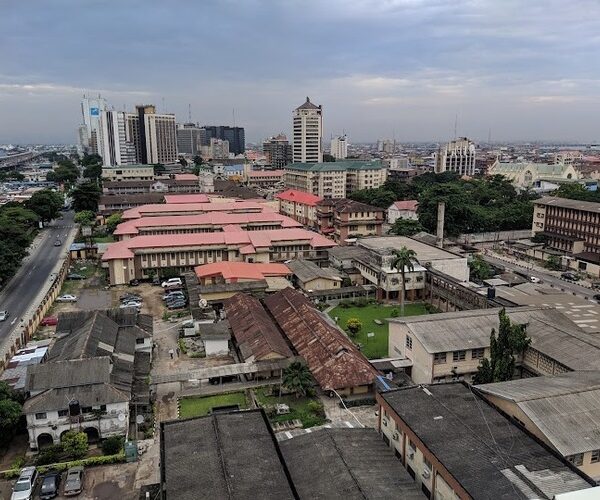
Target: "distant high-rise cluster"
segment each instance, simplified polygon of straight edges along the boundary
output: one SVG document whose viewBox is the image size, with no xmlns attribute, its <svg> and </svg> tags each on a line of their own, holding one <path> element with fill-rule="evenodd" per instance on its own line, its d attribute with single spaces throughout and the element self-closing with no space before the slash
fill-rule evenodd
<svg viewBox="0 0 600 500">
<path fill-rule="evenodd" d="M 336 137 L 331 140 L 330 151 L 331 149 L 331 155 L 336 159 L 346 159 L 348 155 L 348 143 L 347 138 L 344 134 L 343 136 Z"/>
<path fill-rule="evenodd" d="M 275 168 L 281 168 L 292 162 L 293 158 L 292 146 L 290 145 L 286 136 L 282 132 L 279 135 L 271 137 L 263 142 L 263 150 L 267 162 Z"/>
<path fill-rule="evenodd" d="M 448 171 L 456 172 L 460 175 L 464 175 L 471 176 L 475 174 L 475 144 L 465 136 L 452 141 L 439 148 L 438 152 L 436 153 L 435 172 L 440 173 Z"/>
<path fill-rule="evenodd" d="M 323 161 L 322 140 L 322 106 L 311 103 L 307 96 L 306 102 L 293 111 L 293 161 L 297 163 L 319 163 Z"/>
</svg>

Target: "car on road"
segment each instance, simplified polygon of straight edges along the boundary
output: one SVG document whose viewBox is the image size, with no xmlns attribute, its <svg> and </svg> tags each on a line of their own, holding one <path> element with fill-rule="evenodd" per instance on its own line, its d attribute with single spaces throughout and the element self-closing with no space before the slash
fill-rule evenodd
<svg viewBox="0 0 600 500">
<path fill-rule="evenodd" d="M 62 244 L 61 240 L 57 240 L 59 239 L 55 240 L 54 245 L 55 247 L 59 247 L 63 245 Z"/>
<path fill-rule="evenodd" d="M 162 282 L 161 286 L 164 288 L 181 287 L 183 284 L 181 279 L 179 278 L 172 278 Z"/>
<path fill-rule="evenodd" d="M 83 275 L 78 273 L 71 273 L 67 275 L 67 279 L 70 280 L 83 280 L 87 278 Z"/>
<path fill-rule="evenodd" d="M 579 277 L 575 274 L 571 272 L 564 272 L 561 274 L 561 278 L 571 281 L 578 281 L 579 279 Z"/>
<path fill-rule="evenodd" d="M 64 496 L 73 496 L 77 495 L 81 493 L 83 489 L 83 482 L 84 468 L 81 466 L 77 466 L 68 469 L 64 486 L 63 492 Z"/>
<path fill-rule="evenodd" d="M 60 295 L 56 300 L 58 302 L 77 302 L 78 299 L 77 296 L 70 294 Z"/>
<path fill-rule="evenodd" d="M 58 318 L 54 316 L 49 316 L 43 318 L 40 323 L 41 326 L 53 326 L 57 325 L 58 321 Z"/>
<path fill-rule="evenodd" d="M 9 312 L 5 310 L 1 311 L 0 312 L 0 321 L 4 321 L 8 318 L 9 314 Z"/>
<path fill-rule="evenodd" d="M 40 500 L 50 500 L 58 496 L 61 479 L 61 474 L 57 472 L 49 472 L 42 477 L 41 486 L 40 490 L 39 495 Z"/>
<path fill-rule="evenodd" d="M 541 279 L 539 278 L 534 276 L 530 276 L 529 279 L 531 283 L 541 283 Z"/>
<path fill-rule="evenodd" d="M 32 500 L 38 477 L 37 469 L 33 466 L 22 468 L 18 479 L 13 487 L 13 491 L 11 496 L 11 500 Z"/>
</svg>

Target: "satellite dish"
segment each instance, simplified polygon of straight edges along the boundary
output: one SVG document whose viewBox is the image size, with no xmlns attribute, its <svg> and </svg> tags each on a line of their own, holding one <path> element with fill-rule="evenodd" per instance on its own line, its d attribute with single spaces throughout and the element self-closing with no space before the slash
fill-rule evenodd
<svg viewBox="0 0 600 500">
<path fill-rule="evenodd" d="M 126 418 L 125 414 L 121 413 L 118 414 L 118 419 L 120 422 L 124 422 L 126 419 Z"/>
<path fill-rule="evenodd" d="M 145 420 L 143 415 L 137 415 L 136 418 L 136 424 L 142 424 L 144 421 Z"/>
<path fill-rule="evenodd" d="M 200 299 L 199 302 L 199 307 L 203 308 L 207 306 L 208 304 L 207 300 L 205 299 Z"/>
</svg>

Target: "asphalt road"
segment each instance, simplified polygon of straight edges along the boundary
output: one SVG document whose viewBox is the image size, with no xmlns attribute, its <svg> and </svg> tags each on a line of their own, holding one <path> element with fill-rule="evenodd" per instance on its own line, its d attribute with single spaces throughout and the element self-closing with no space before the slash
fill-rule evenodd
<svg viewBox="0 0 600 500">
<path fill-rule="evenodd" d="M 63 219 L 58 219 L 54 221 L 46 228 L 41 231 L 33 244 L 35 248 L 30 248 L 30 255 L 24 260 L 20 269 L 15 276 L 0 293 L 0 310 L 8 310 L 9 316 L 4 322 L 0 322 L 0 344 L 1 346 L 8 335 L 19 325 L 20 320 L 31 306 L 42 286 L 51 279 L 50 275 L 61 255 L 65 255 L 67 251 L 66 240 L 70 231 L 74 225 L 74 212 L 63 212 Z M 53 246 L 57 238 L 62 242 L 61 246 Z"/>
<path fill-rule="evenodd" d="M 579 296 L 591 298 L 600 291 L 591 289 L 577 284 L 577 283 L 564 280 L 559 277 L 560 273 L 542 270 L 537 267 L 534 269 L 526 269 L 527 262 L 522 266 L 514 263 L 499 259 L 489 255 L 482 255 L 483 259 L 492 264 L 503 266 L 505 269 L 515 271 L 526 271 L 529 276 L 534 276 L 540 278 L 545 285 L 552 285 L 556 288 L 565 290 L 565 292 L 574 293 Z"/>
</svg>

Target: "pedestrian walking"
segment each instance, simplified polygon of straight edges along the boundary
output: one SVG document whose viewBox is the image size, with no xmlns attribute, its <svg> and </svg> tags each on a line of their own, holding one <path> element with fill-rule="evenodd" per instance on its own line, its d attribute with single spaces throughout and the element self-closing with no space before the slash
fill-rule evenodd
<svg viewBox="0 0 600 500">
<path fill-rule="evenodd" d="M 173 359 L 174 357 L 174 351 L 175 350 L 171 349 L 169 351 L 170 358 Z"/>
<path fill-rule="evenodd" d="M 177 346 L 176 351 L 177 357 L 179 357 L 180 351 L 180 350 Z"/>
</svg>

